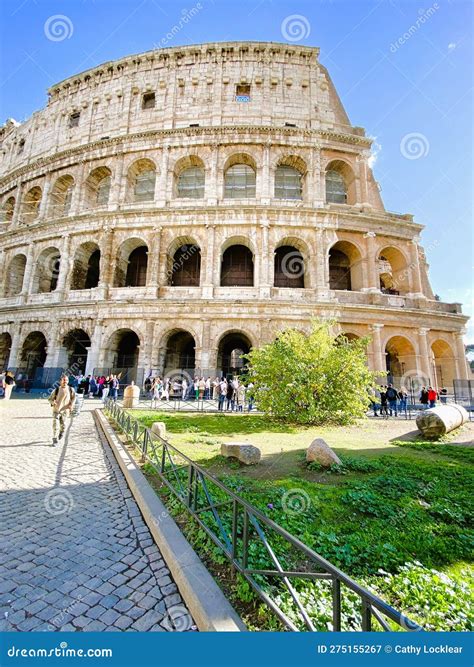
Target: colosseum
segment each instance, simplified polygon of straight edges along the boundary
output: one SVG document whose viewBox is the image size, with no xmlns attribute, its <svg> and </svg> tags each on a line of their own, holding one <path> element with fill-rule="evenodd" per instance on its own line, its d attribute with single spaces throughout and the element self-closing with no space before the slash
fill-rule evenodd
<svg viewBox="0 0 474 667">
<path fill-rule="evenodd" d="M 166 48 L 109 62 L 62 81 L 48 90 L 48 105 L 21 124 L 9 119 L 1 129 L 0 196 L 2 215 L 0 237 L 0 364 L 46 384 L 64 368 L 93 372 L 119 371 L 140 383 L 145 375 L 181 369 L 207 374 L 239 372 L 242 353 L 271 340 L 282 327 L 309 328 L 312 317 L 332 318 L 346 337 L 370 336 L 369 363 L 373 369 L 387 369 L 395 381 L 415 377 L 451 388 L 454 378 L 469 378 L 463 341 L 466 319 L 459 304 L 442 303 L 432 292 L 420 238 L 422 228 L 411 215 L 386 212 L 370 166 L 371 141 L 362 128 L 351 125 L 328 73 L 318 60 L 319 48 L 273 43 L 237 42 Z"/>
</svg>

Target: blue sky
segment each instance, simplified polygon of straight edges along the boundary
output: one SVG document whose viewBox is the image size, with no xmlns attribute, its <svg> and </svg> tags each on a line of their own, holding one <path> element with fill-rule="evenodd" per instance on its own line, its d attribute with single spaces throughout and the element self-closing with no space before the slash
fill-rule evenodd
<svg viewBox="0 0 474 667">
<path fill-rule="evenodd" d="M 176 0 L 1 0 L 2 36 L 0 94 L 0 122 L 11 116 L 21 121 L 46 103 L 46 89 L 55 82 L 107 60 L 154 48 L 165 40 L 168 46 L 214 41 L 237 40 L 285 41 L 321 47 L 321 62 L 327 66 L 353 125 L 365 126 L 367 134 L 375 138 L 374 170 L 387 210 L 414 213 L 416 221 L 426 226 L 422 239 L 431 266 L 430 277 L 434 290 L 445 301 L 463 301 L 465 313 L 473 314 L 472 157 L 472 15 L 472 0 L 282 0 Z M 192 8 L 194 16 L 173 35 L 167 35 Z M 470 323 L 468 339 L 474 343 L 474 325 Z M 63 28 L 53 21 L 60 14 Z"/>
</svg>

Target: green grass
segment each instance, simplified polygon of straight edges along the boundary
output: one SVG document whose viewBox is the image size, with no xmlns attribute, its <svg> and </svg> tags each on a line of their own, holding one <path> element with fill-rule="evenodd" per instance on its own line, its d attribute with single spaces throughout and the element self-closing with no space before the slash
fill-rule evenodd
<svg viewBox="0 0 474 667">
<path fill-rule="evenodd" d="M 469 430 L 449 435 L 441 445 L 420 439 L 414 430 L 414 422 L 363 421 L 355 427 L 289 428 L 270 422 L 261 416 L 159 414 L 134 411 L 133 415 L 149 426 L 154 421 L 164 421 L 167 425 L 169 440 L 191 458 L 223 480 L 242 497 L 261 509 L 275 521 L 344 571 L 381 594 L 390 602 L 432 629 L 469 629 L 471 621 L 463 615 L 471 594 L 464 582 L 474 574 L 471 561 L 474 543 L 472 500 L 474 496 L 474 448 L 452 443 L 469 440 Z M 245 467 L 220 455 L 220 443 L 228 440 L 248 441 L 262 449 L 262 462 L 257 466 Z M 306 465 L 305 449 L 315 437 L 323 437 L 342 459 L 342 465 L 326 470 L 315 464 Z M 200 535 L 198 540 L 220 563 L 218 552 Z M 241 583 L 240 597 L 251 595 Z M 294 511 L 288 512 L 288 497 L 292 498 Z"/>
</svg>

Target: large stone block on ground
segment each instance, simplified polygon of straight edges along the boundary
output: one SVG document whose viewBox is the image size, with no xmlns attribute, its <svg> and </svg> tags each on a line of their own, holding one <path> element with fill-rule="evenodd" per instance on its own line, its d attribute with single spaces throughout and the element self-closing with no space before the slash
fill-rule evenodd
<svg viewBox="0 0 474 667">
<path fill-rule="evenodd" d="M 448 405 L 443 405 L 423 411 L 417 416 L 416 421 L 417 426 L 421 433 L 426 437 L 434 439 L 442 436 L 465 423 L 469 420 L 468 412 L 461 406 L 453 403 Z"/>
<path fill-rule="evenodd" d="M 233 443 L 221 443 L 221 455 L 227 457 L 232 457 L 237 459 L 242 463 L 246 465 L 253 465 L 258 463 L 261 458 L 261 453 L 260 449 L 248 443 L 231 442 Z"/>
<path fill-rule="evenodd" d="M 166 439 L 166 424 L 163 422 L 154 422 L 151 428 L 151 432 L 156 435 L 163 439 Z"/>
<path fill-rule="evenodd" d="M 329 467 L 334 464 L 341 464 L 341 460 L 322 438 L 316 438 L 309 446 L 306 453 L 306 462 L 317 462 L 325 467 Z"/>
</svg>

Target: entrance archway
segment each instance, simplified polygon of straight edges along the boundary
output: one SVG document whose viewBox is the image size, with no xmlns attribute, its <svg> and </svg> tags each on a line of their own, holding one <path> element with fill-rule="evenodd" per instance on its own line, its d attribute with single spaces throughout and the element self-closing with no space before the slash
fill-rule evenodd
<svg viewBox="0 0 474 667">
<path fill-rule="evenodd" d="M 62 345 L 64 355 L 59 364 L 67 367 L 69 373 L 75 375 L 80 372 L 84 373 L 86 368 L 88 351 L 90 347 L 91 343 L 89 335 L 83 329 L 73 329 L 63 338 Z"/>
<path fill-rule="evenodd" d="M 433 384 L 439 389 L 446 388 L 452 391 L 454 386 L 454 381 L 457 377 L 456 368 L 456 361 L 451 347 L 446 341 L 439 339 L 432 343 L 431 348 L 431 360 Z"/>
<path fill-rule="evenodd" d="M 247 287 L 252 287 L 254 283 L 254 262 L 253 255 L 250 249 L 244 245 L 239 244 L 229 246 L 222 255 L 221 268 L 221 286 L 228 287 L 238 286 Z"/>
<path fill-rule="evenodd" d="M 6 274 L 5 289 L 4 293 L 5 297 L 15 296 L 21 293 L 23 286 L 24 277 L 27 259 L 25 255 L 21 253 L 14 256 L 8 266 Z"/>
<path fill-rule="evenodd" d="M 386 369 L 388 373 L 387 381 L 399 385 L 403 377 L 414 377 L 417 373 L 416 355 L 414 347 L 408 339 L 402 336 L 393 336 L 387 343 L 385 348 L 386 362 Z"/>
<path fill-rule="evenodd" d="M 10 334 L 6 332 L 0 334 L 0 372 L 8 369 L 8 366 L 12 341 Z"/>
<path fill-rule="evenodd" d="M 30 333 L 25 339 L 22 346 L 20 357 L 20 362 L 21 370 L 26 373 L 30 379 L 34 378 L 37 369 L 43 367 L 45 363 L 47 354 L 47 342 L 43 333 L 36 331 Z"/>
<path fill-rule="evenodd" d="M 173 370 L 185 370 L 193 375 L 195 368 L 195 349 L 196 345 L 194 337 L 188 332 L 183 330 L 173 332 L 169 336 L 166 345 L 164 357 L 164 374 L 168 373 Z"/>
<path fill-rule="evenodd" d="M 230 332 L 222 337 L 219 343 L 217 359 L 217 365 L 223 376 L 240 374 L 244 372 L 246 368 L 246 360 L 241 357 L 246 354 L 251 350 L 251 343 L 249 338 L 244 334 L 240 332 Z"/>
<path fill-rule="evenodd" d="M 97 244 L 90 242 L 86 242 L 77 249 L 74 260 L 73 273 L 71 283 L 71 290 L 91 289 L 98 286 L 100 273 L 100 250 Z"/>
</svg>

